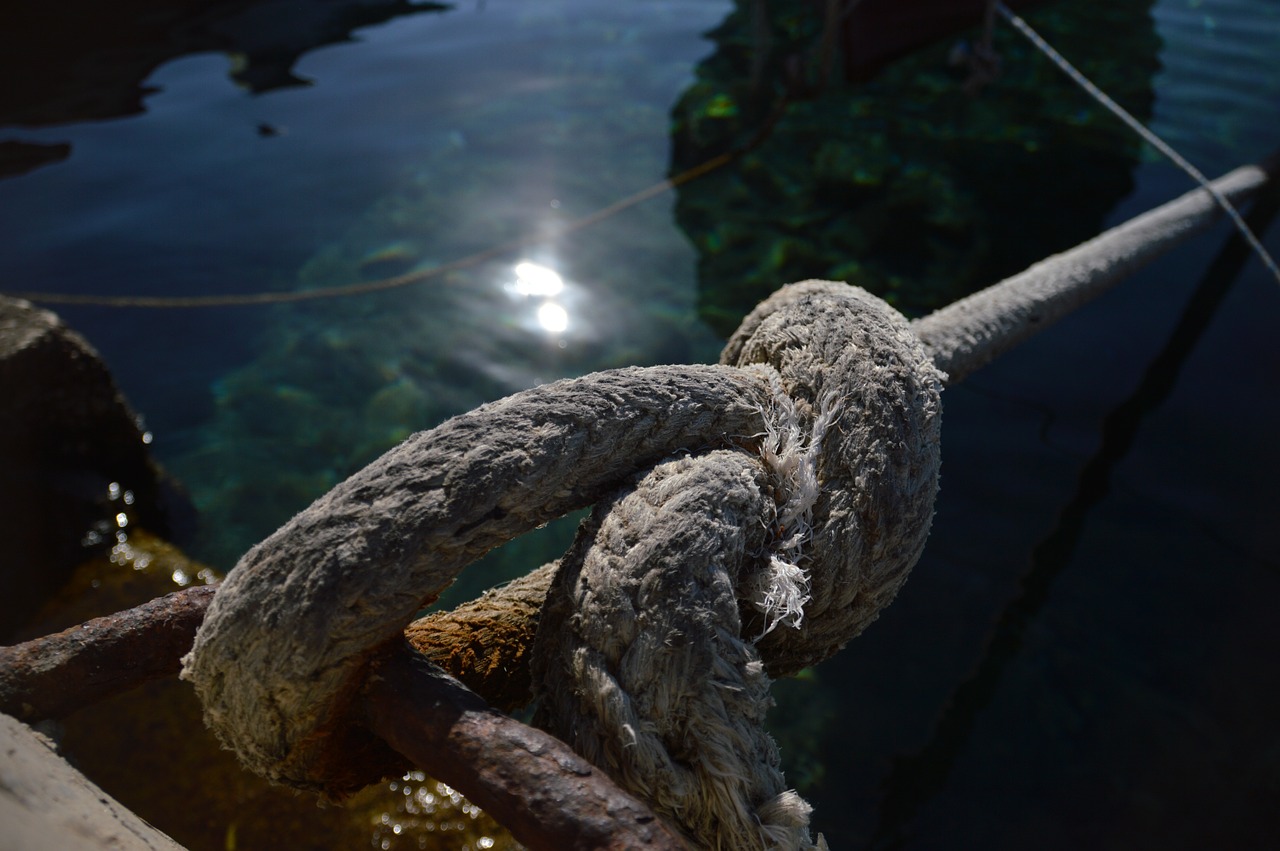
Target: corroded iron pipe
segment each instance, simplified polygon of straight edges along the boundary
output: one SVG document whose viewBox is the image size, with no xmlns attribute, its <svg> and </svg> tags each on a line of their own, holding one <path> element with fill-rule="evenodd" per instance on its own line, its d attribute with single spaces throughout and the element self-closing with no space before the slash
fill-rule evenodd
<svg viewBox="0 0 1280 851">
<path fill-rule="evenodd" d="M 0 711 L 29 722 L 64 717 L 82 707 L 132 689 L 148 681 L 175 676 L 214 595 L 217 586 L 195 586 L 169 594 L 129 610 L 94 619 L 61 632 L 9 647 L 0 647 Z"/>
<path fill-rule="evenodd" d="M 363 692 L 364 722 L 373 733 L 435 777 L 460 790 L 528 847 L 550 851 L 623 851 L 627 849 L 662 849 L 688 851 L 690 846 L 646 805 L 626 791 L 552 735 L 520 723 L 491 707 L 457 681 L 437 669 L 400 641 L 387 655 L 372 664 Z"/>
<path fill-rule="evenodd" d="M 431 776 L 449 783 L 507 827 L 518 840 L 531 849 L 656 849 L 686 851 L 688 845 L 641 801 L 627 793 L 557 739 L 501 713 L 406 644 L 398 642 L 371 664 L 357 711 L 364 721 L 365 747 L 384 742 Z M 198 585 L 24 644 L 0 648 L 0 711 L 31 722 L 59 717 L 150 681 L 176 675 L 218 587 Z M 457 635 L 468 623 L 455 624 L 445 616 L 445 635 Z"/>
</svg>

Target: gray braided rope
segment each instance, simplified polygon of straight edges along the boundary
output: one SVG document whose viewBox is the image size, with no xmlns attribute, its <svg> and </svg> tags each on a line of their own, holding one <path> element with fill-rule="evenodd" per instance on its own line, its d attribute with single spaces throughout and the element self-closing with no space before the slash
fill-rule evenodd
<svg viewBox="0 0 1280 851">
<path fill-rule="evenodd" d="M 770 702 L 762 652 L 786 669 L 819 662 L 863 629 L 893 597 L 925 546 L 939 473 L 940 376 L 902 317 L 874 296 L 844 284 L 814 281 L 788 286 L 752 312 L 724 354 L 767 375 L 776 397 L 763 411 L 766 427 L 752 452 L 715 452 L 662 464 L 596 508 L 548 594 L 535 644 L 534 673 L 540 699 L 538 721 L 686 831 L 698 847 L 744 850 L 809 847 L 807 805 L 784 785 L 776 747 L 762 726 Z M 742 616 L 763 626 L 743 629 Z"/>
<path fill-rule="evenodd" d="M 1023 272 L 962 299 L 912 323 L 914 329 L 951 385 L 1119 283 L 1144 265 L 1221 220 L 1223 213 L 1214 196 L 1226 198 L 1234 204 L 1243 204 L 1268 182 L 1276 165 L 1275 156 L 1267 164 L 1243 166 L 1212 182 L 1213 193 L 1199 188 L 1131 219 L 1072 249 L 1039 262 Z"/>
<path fill-rule="evenodd" d="M 663 739 L 719 743 L 690 761 L 700 782 L 673 783 L 671 773 L 634 771 L 615 778 L 640 790 L 679 789 L 667 812 L 701 843 L 731 847 L 797 846 L 806 835 L 807 807 L 783 788 L 774 747 L 760 725 L 767 709 L 769 681 L 754 647 L 742 639 L 738 608 L 767 624 L 774 606 L 769 594 L 801 577 L 816 600 L 788 615 L 794 625 L 804 613 L 804 630 L 776 629 L 763 637 L 786 668 L 811 664 L 844 644 L 889 601 L 923 547 L 937 479 L 939 375 L 901 317 L 876 298 L 844 284 L 810 282 L 789 287 L 754 313 L 733 348 L 747 367 L 625 369 L 539 388 L 479 409 L 409 441 L 345 482 L 246 555 L 224 583 L 197 637 L 183 674 L 196 685 L 209 723 L 252 769 L 290 785 L 339 793 L 377 778 L 334 774 L 343 750 L 352 747 L 344 714 L 369 654 L 387 641 L 467 563 L 505 539 L 585 503 L 676 450 L 740 441 L 757 445 L 749 458 L 767 501 L 734 513 L 724 500 L 735 488 L 722 474 L 707 474 L 706 511 L 734 514 L 729 528 L 750 528 L 757 541 L 749 548 L 707 544 L 720 561 L 705 580 L 718 594 L 704 609 L 706 666 L 653 669 L 645 680 L 666 693 L 712 691 L 697 700 L 720 711 L 675 711 L 675 718 L 699 717 L 701 725 Z M 639 689 L 616 704 L 597 696 L 587 701 L 636 735 L 669 714 L 652 693 Z M 664 566 L 681 576 L 680 553 L 692 552 L 693 542 L 674 528 L 654 539 L 675 542 Z M 619 512 L 644 496 L 610 502 L 608 529 L 634 522 Z M 823 429 L 814 429 L 822 398 L 840 398 Z M 631 724 L 625 701 L 648 707 L 643 724 Z M 794 562 L 809 538 L 815 543 L 802 568 Z M 633 573 L 660 569 L 642 554 Z M 678 506 L 665 514 L 676 524 L 690 521 Z M 573 658 L 593 651 L 585 644 L 566 651 Z M 699 453 L 698 467 L 723 458 Z M 826 435 L 820 447 L 797 437 Z M 722 686 L 705 679 L 708 670 L 722 675 Z M 618 661 L 604 654 L 598 672 Z M 611 765 L 631 764 L 626 753 Z"/>
<path fill-rule="evenodd" d="M 279 782 L 338 795 L 380 779 L 364 776 L 333 778 L 335 760 L 342 761 L 344 714 L 371 652 L 392 639 L 472 561 L 502 542 L 592 502 L 633 473 L 682 448 L 761 430 L 760 406 L 770 397 L 767 383 L 760 375 L 724 367 L 698 366 L 617 370 L 541 386 L 482 407 L 414 436 L 339 485 L 245 555 L 224 581 L 186 659 L 183 676 L 192 682 L 203 703 L 207 723 L 250 769 Z"/>
<path fill-rule="evenodd" d="M 763 728 L 771 683 L 753 646 L 742 638 L 736 587 L 744 565 L 763 548 L 767 531 L 761 521 L 772 509 L 769 476 L 755 454 L 723 450 L 664 463 L 602 503 L 565 561 L 544 609 L 533 664 L 543 692 L 536 724 L 551 730 L 627 789 L 684 830 L 696 847 L 733 849 L 794 848 L 807 844 L 808 807 L 785 787 L 776 746 Z"/>
<path fill-rule="evenodd" d="M 1020 276 L 913 325 L 871 295 L 840 283 L 808 282 L 786 287 L 750 314 L 726 347 L 723 366 L 619 370 L 539 387 L 480 408 L 413 437 L 331 491 L 243 557 L 215 599 L 185 664 L 212 728 L 251 770 L 290 785 L 339 795 L 379 779 L 378 761 L 354 759 L 350 747 L 371 747 L 349 728 L 347 713 L 368 659 L 475 558 L 510 538 L 577 507 L 599 503 L 566 563 L 538 634 L 544 719 L 623 782 L 661 799 L 655 805 L 707 847 L 797 847 L 807 842 L 807 807 L 784 789 L 772 745 L 756 726 L 767 703 L 768 674 L 781 675 L 827 657 L 865 627 L 893 597 L 925 544 L 936 489 L 942 365 L 954 381 L 1098 291 L 1088 269 L 1112 282 L 1150 252 L 1126 234 L 1109 235 L 1045 263 L 1052 274 Z M 1190 195 L 1143 218 L 1160 226 L 1136 229 L 1166 247 L 1215 219 Z M 1241 201 L 1267 179 L 1256 167 L 1224 178 Z M 610 614 L 629 608 L 646 624 L 619 643 Z M 628 664 L 629 654 L 666 660 L 671 669 L 643 677 Z M 685 631 L 699 632 L 712 651 L 672 651 Z M 707 791 L 678 800 L 663 796 L 664 787 L 688 788 L 694 776 Z M 642 735 L 667 749 L 632 762 Z M 743 764 L 725 760 L 728 752 L 750 755 Z M 680 450 L 690 458 L 662 463 Z"/>
</svg>

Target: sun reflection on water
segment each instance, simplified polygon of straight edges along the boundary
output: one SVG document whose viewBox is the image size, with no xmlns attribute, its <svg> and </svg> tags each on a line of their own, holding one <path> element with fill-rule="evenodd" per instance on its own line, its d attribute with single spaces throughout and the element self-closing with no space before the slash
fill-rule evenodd
<svg viewBox="0 0 1280 851">
<path fill-rule="evenodd" d="M 566 292 L 566 284 L 559 272 L 549 266 L 529 260 L 521 260 L 514 267 L 515 281 L 505 286 L 507 291 L 522 300 L 540 300 L 533 313 L 535 327 L 546 334 L 558 336 L 567 331 L 570 325 L 570 315 L 561 298 Z"/>
<path fill-rule="evenodd" d="M 536 314 L 539 325 L 549 333 L 558 334 L 567 330 L 569 323 L 569 317 L 567 312 L 560 304 L 553 302 L 546 302 L 539 307 Z"/>
<path fill-rule="evenodd" d="M 512 290 L 521 295 L 528 296 L 554 297 L 560 294 L 564 288 L 564 282 L 559 273 L 549 267 L 528 260 L 517 263 L 515 271 L 517 278 Z"/>
</svg>

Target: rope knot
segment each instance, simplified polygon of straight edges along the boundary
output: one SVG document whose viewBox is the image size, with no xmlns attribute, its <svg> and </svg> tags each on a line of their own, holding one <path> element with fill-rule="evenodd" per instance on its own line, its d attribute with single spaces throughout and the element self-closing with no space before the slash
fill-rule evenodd
<svg viewBox="0 0 1280 851">
<path fill-rule="evenodd" d="M 700 848 L 810 848 L 807 805 L 785 785 L 775 744 L 762 727 L 770 700 L 770 673 L 793 672 L 827 657 L 865 627 L 892 598 L 925 544 L 937 485 L 940 376 L 900 316 L 866 292 L 841 284 L 812 281 L 785 288 L 754 310 L 727 345 L 722 361 L 759 377 L 768 391 L 749 450 L 719 448 L 661 463 L 599 502 L 560 568 L 543 611 L 533 655 L 541 725 L 555 732 L 682 828 Z"/>
<path fill-rule="evenodd" d="M 363 733 L 353 705 L 372 659 L 463 567 L 500 543 L 580 506 L 595 506 L 552 580 L 539 620 L 531 661 L 538 721 L 705 848 L 809 848 L 808 806 L 784 785 L 775 744 L 763 729 L 771 678 L 822 661 L 864 628 L 892 598 L 924 546 L 937 487 L 941 376 L 903 318 L 877 298 L 845 284 L 811 281 L 786 287 L 751 313 L 728 343 L 719 366 L 616 370 L 538 387 L 487 405 L 413 437 L 341 484 L 245 555 L 217 594 L 185 664 L 213 729 L 255 771 L 291 785 L 339 796 L 380 778 L 394 763 L 385 746 Z"/>
</svg>

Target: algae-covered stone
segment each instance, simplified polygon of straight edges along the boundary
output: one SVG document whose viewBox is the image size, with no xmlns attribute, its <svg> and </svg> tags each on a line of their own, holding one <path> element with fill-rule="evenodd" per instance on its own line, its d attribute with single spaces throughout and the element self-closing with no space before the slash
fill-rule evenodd
<svg viewBox="0 0 1280 851">
<path fill-rule="evenodd" d="M 4 540 L 5 594 L 0 596 L 0 637 L 5 636 L 66 579 L 71 569 L 96 549 L 112 545 L 113 519 L 120 509 L 112 503 L 128 493 L 130 516 L 157 533 L 172 537 L 182 503 L 148 453 L 149 435 L 118 390 L 108 370 L 92 347 L 55 315 L 20 300 L 0 297 L 0 540 Z"/>
</svg>

